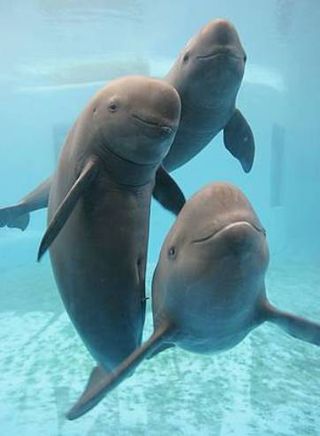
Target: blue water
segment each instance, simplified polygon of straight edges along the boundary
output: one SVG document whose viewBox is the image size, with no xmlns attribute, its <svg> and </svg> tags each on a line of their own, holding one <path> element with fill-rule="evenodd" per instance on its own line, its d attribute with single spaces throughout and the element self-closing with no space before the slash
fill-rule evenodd
<svg viewBox="0 0 320 436">
<path fill-rule="evenodd" d="M 116 0 L 108 1 L 17 0 L 10 3 L 0 1 L 0 63 L 1 131 L 0 154 L 0 206 L 12 204 L 52 172 L 56 164 L 57 151 L 66 132 L 88 100 L 105 81 L 121 75 L 138 73 L 160 77 L 167 72 L 180 49 L 199 28 L 215 17 L 225 17 L 235 24 L 248 56 L 246 73 L 238 98 L 238 105 L 249 121 L 256 138 L 256 158 L 251 174 L 244 174 L 239 164 L 224 148 L 221 135 L 191 162 L 172 174 L 188 196 L 213 180 L 228 180 L 239 186 L 250 199 L 267 230 L 271 259 L 267 280 L 269 298 L 280 307 L 320 321 L 319 297 L 320 291 L 320 236 L 317 230 L 320 220 L 320 187 L 318 181 L 320 169 L 319 125 L 320 89 L 320 8 L 316 1 L 273 0 L 177 1 Z M 42 211 L 34 214 L 28 230 L 0 229 L 0 434 L 41 435 L 237 435 L 320 435 L 320 390 L 319 349 L 286 336 L 273 326 L 262 326 L 232 351 L 216 356 L 199 356 L 179 350 L 170 350 L 140 366 L 135 375 L 106 397 L 102 403 L 79 421 L 69 423 L 63 415 L 81 392 L 93 363 L 64 312 L 47 258 L 39 265 L 35 261 L 37 248 L 45 227 L 46 214 Z M 148 288 L 161 243 L 174 219 L 154 203 L 152 210 L 148 273 Z M 151 315 L 148 311 L 145 336 L 151 332 Z"/>
</svg>

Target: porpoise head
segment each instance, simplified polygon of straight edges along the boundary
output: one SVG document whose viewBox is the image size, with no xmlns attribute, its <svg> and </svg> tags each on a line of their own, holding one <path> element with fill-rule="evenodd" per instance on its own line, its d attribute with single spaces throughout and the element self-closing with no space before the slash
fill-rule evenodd
<svg viewBox="0 0 320 436">
<path fill-rule="evenodd" d="M 98 147 L 106 148 L 117 156 L 131 162 L 138 164 L 156 164 L 160 163 L 169 150 L 172 143 L 179 124 L 181 107 L 180 98 L 176 90 L 168 84 L 160 80 L 139 76 L 128 76 L 113 81 L 99 93 L 93 102 L 92 109 L 96 128 L 99 132 L 102 142 Z"/>
<path fill-rule="evenodd" d="M 183 83 L 188 85 L 188 89 L 190 97 L 202 99 L 203 105 L 205 104 L 209 107 L 213 97 L 216 104 L 218 96 L 223 100 L 227 97 L 235 99 L 243 77 L 246 60 L 246 55 L 239 38 L 237 31 L 231 23 L 222 19 L 218 19 L 210 22 L 204 27 L 200 31 L 197 35 L 193 37 L 182 51 L 175 67 L 179 68 L 179 73 L 187 79 Z"/>
<path fill-rule="evenodd" d="M 128 76 L 113 81 L 96 94 L 79 117 L 70 133 L 73 139 L 67 149 L 66 154 L 74 157 L 75 163 L 74 172 L 70 171 L 71 185 L 60 206 L 51 220 L 39 247 L 38 256 L 38 262 L 55 239 L 66 222 L 80 197 L 103 169 L 119 183 L 130 186 L 143 186 L 151 181 L 173 141 L 180 121 L 181 103 L 179 95 L 173 87 L 163 81 L 141 76 Z M 166 202 L 164 206 L 171 210 L 175 210 L 184 204 L 184 196 L 178 187 L 173 182 L 175 198 L 179 205 Z"/>
<path fill-rule="evenodd" d="M 207 337 L 208 325 L 212 325 L 212 320 L 221 318 L 230 324 L 230 319 L 234 320 L 243 311 L 255 310 L 255 305 L 264 286 L 264 278 L 268 263 L 269 257 L 265 231 L 248 200 L 240 190 L 234 186 L 226 183 L 214 183 L 203 189 L 186 204 L 164 242 L 154 279 L 154 318 L 163 320 L 163 311 L 168 311 L 168 317 L 179 321 L 181 330 L 198 332 L 201 337 L 201 329 Z"/>
</svg>

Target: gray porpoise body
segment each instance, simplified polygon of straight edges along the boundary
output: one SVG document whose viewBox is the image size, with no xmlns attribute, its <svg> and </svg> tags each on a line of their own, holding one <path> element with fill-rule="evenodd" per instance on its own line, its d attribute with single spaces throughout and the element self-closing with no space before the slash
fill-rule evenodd
<svg viewBox="0 0 320 436">
<path fill-rule="evenodd" d="M 149 228 L 149 213 L 152 188 L 152 181 L 140 188 L 121 187 L 109 174 L 105 173 L 94 181 L 79 203 L 50 249 L 51 261 L 56 281 L 66 309 L 75 327 L 95 360 L 106 370 L 110 370 L 140 343 L 145 314 L 145 279 L 147 240 Z M 66 179 L 60 173 L 68 174 L 69 163 L 67 159 L 60 166 L 57 174 L 58 180 L 50 194 L 48 219 L 51 220 L 53 214 L 64 195 Z"/>
<path fill-rule="evenodd" d="M 206 187 L 193 196 L 184 206 L 163 244 L 157 266 L 153 277 L 152 290 L 152 304 L 154 324 L 154 334 L 120 364 L 113 372 L 102 377 L 98 385 L 92 386 L 68 413 L 68 419 L 75 419 L 87 412 L 131 373 L 146 358 L 153 357 L 168 348 L 178 346 L 192 352 L 204 354 L 221 352 L 233 347 L 243 340 L 249 332 L 266 321 L 274 323 L 291 336 L 315 345 L 320 345 L 320 324 L 277 309 L 268 301 L 265 286 L 265 275 L 269 260 L 269 255 L 265 231 L 248 200 L 238 188 L 227 183 L 216 183 Z"/>
<path fill-rule="evenodd" d="M 224 129 L 235 113 L 235 106 L 237 94 L 243 78 L 246 59 L 246 55 L 236 30 L 227 20 L 218 19 L 212 21 L 202 28 L 198 34 L 193 37 L 183 49 L 169 72 L 163 79 L 175 87 L 180 96 L 182 105 L 181 121 L 173 144 L 163 163 L 167 170 L 171 171 L 185 164 L 201 151 L 220 131 Z M 238 157 L 246 172 L 250 170 L 253 162 L 253 150 L 235 151 L 238 145 L 234 144 L 232 153 Z M 241 139 L 241 129 L 246 120 L 241 120 L 241 124 L 236 126 L 237 135 L 236 142 Z"/>
<path fill-rule="evenodd" d="M 88 161 L 93 157 L 96 166 L 95 175 L 85 187 L 71 214 L 50 248 L 50 257 L 55 277 L 66 309 L 75 327 L 95 360 L 107 371 L 111 370 L 140 344 L 145 314 L 145 276 L 149 223 L 150 204 L 156 170 L 171 144 L 178 126 L 180 113 L 180 99 L 175 89 L 159 80 L 132 76 L 113 81 L 94 97 L 75 123 L 64 145 L 57 170 L 53 178 L 48 207 L 48 222 L 50 223 Z"/>
</svg>

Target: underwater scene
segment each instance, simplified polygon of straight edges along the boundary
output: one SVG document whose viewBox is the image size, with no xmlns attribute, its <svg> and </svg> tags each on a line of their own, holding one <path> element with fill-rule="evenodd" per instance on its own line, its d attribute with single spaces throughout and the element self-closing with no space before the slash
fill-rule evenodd
<svg viewBox="0 0 320 436">
<path fill-rule="evenodd" d="M 320 205 L 319 109 L 320 105 L 320 6 L 317 0 L 197 0 L 155 1 L 137 0 L 16 0 L 0 3 L 1 40 L 0 105 L 1 140 L 0 153 L 0 434 L 28 436 L 168 435 L 239 436 L 316 436 L 320 434 Z"/>
</svg>

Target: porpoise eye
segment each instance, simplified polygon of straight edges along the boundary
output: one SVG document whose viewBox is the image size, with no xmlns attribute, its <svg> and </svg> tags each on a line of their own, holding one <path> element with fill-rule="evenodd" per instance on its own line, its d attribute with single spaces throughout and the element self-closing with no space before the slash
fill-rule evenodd
<svg viewBox="0 0 320 436">
<path fill-rule="evenodd" d="M 114 102 L 110 102 L 108 106 L 108 110 L 111 112 L 116 112 L 118 108 L 118 105 Z"/>
<path fill-rule="evenodd" d="M 185 53 L 183 57 L 183 62 L 186 63 L 188 62 L 189 58 L 189 53 Z"/>
<path fill-rule="evenodd" d="M 247 60 L 247 56 L 245 54 L 243 58 L 244 62 L 244 64 Z"/>
<path fill-rule="evenodd" d="M 172 258 L 175 256 L 176 252 L 175 247 L 172 246 L 172 248 L 171 246 L 168 252 L 169 257 Z"/>
</svg>

